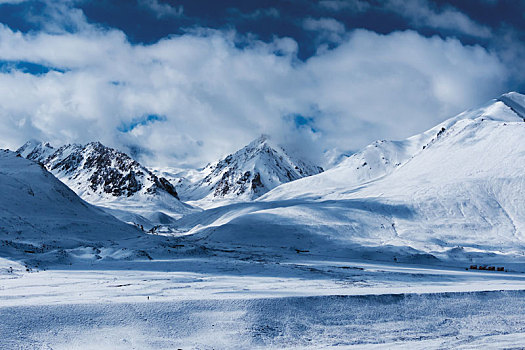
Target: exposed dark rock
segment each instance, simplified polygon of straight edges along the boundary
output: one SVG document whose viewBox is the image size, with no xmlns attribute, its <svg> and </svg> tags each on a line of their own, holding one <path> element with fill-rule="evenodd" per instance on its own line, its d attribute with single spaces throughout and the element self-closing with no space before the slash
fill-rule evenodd
<svg viewBox="0 0 525 350">
<path fill-rule="evenodd" d="M 63 146 L 41 161 L 48 170 L 56 174 L 66 175 L 71 179 L 81 178 L 86 174 L 89 189 L 95 193 L 105 193 L 117 197 L 129 197 L 141 191 L 147 183 L 151 182 L 145 193 L 155 194 L 163 191 L 178 199 L 178 195 L 176 189 L 167 179 L 158 177 L 139 163 L 124 153 L 105 146 L 98 142 L 92 142 L 84 146 L 75 144 Z M 35 161 L 41 158 L 43 145 L 38 145 L 33 151 L 28 153 L 27 158 Z M 54 149 L 47 144 L 47 149 Z"/>
</svg>

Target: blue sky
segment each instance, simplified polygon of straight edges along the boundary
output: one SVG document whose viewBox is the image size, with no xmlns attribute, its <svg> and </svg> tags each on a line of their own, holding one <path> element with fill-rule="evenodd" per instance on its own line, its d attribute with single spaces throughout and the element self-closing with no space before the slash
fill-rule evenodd
<svg viewBox="0 0 525 350">
<path fill-rule="evenodd" d="M 113 0 L 90 1 L 74 0 L 39 1 L 0 0 L 0 119 L 0 147 L 14 148 L 29 138 L 46 139 L 56 144 L 97 140 L 124 150 L 143 151 L 146 163 L 179 166 L 199 166 L 244 145 L 262 133 L 269 134 L 283 143 L 321 162 L 324 151 L 333 154 L 352 152 L 377 139 L 399 139 L 424 130 L 444 119 L 510 90 L 524 91 L 525 82 L 520 63 L 525 57 L 525 1 L 484 0 L 474 1 L 389 0 L 379 1 L 355 0 L 211 1 Z"/>
</svg>

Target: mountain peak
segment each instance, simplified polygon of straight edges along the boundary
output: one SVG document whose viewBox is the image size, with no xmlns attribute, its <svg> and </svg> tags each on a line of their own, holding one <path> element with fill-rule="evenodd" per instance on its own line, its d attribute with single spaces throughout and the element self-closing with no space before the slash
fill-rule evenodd
<svg viewBox="0 0 525 350">
<path fill-rule="evenodd" d="M 99 141 L 93 141 L 87 144 L 86 143 L 86 147 L 90 147 L 96 149 L 103 149 L 101 148 L 111 149 L 111 148 L 104 145 Z"/>
<path fill-rule="evenodd" d="M 270 136 L 263 134 L 251 142 L 246 146 L 218 161 L 207 165 L 192 181 L 184 179 L 179 181 L 182 185 L 179 190 L 183 199 L 198 201 L 198 205 L 208 205 L 200 202 L 211 202 L 223 200 L 237 201 L 252 200 L 258 197 L 279 185 L 288 182 L 304 177 L 320 173 L 323 169 L 298 158 L 292 155 L 281 146 L 272 144 Z M 189 181 L 189 184 L 183 184 Z"/>
<path fill-rule="evenodd" d="M 19 149 L 18 153 L 28 159 L 44 163 L 45 167 L 61 180 L 78 193 L 89 198 L 110 197 L 130 197 L 137 194 L 152 195 L 161 192 L 178 199 L 178 195 L 173 185 L 163 178 L 159 178 L 146 168 L 123 152 L 105 146 L 98 141 L 89 143 L 85 145 L 69 144 L 55 149 L 47 143 L 31 140 Z"/>
<path fill-rule="evenodd" d="M 272 138 L 269 135 L 265 134 L 261 134 L 260 136 L 253 140 L 250 144 L 261 144 L 266 142 L 270 140 Z"/>
<path fill-rule="evenodd" d="M 237 152 L 244 150 L 258 150 L 262 149 L 266 147 L 271 148 L 276 148 L 280 147 L 272 143 L 272 139 L 269 135 L 265 134 L 261 134 L 261 135 L 242 148 L 238 151 Z"/>
<path fill-rule="evenodd" d="M 509 92 L 502 94 L 498 99 L 502 97 L 511 97 L 522 96 L 520 97 L 525 98 L 525 95 L 522 94 L 518 92 L 514 91 L 509 91 Z"/>
<path fill-rule="evenodd" d="M 497 100 L 502 102 L 510 108 L 520 117 L 525 120 L 525 95 L 515 92 L 509 92 L 500 96 Z"/>
<path fill-rule="evenodd" d="M 115 149 L 105 146 L 99 142 L 91 142 L 85 145 L 77 144 L 68 144 L 55 149 L 50 146 L 44 148 L 47 152 L 44 157 L 39 151 L 45 143 L 27 143 L 24 152 L 27 158 L 33 161 L 37 160 L 50 172 L 83 199 L 90 203 L 104 208 L 114 216 L 126 222 L 139 222 L 150 227 L 164 221 L 166 217 L 176 218 L 195 209 L 185 204 L 180 202 L 176 189 L 166 178 L 158 176 L 126 154 Z M 30 149 L 30 144 L 36 148 Z"/>
<path fill-rule="evenodd" d="M 31 139 L 27 141 L 18 149 L 33 147 L 36 147 L 37 145 L 42 144 L 42 141 L 35 139 Z"/>
<path fill-rule="evenodd" d="M 28 141 L 23 145 L 15 151 L 24 157 L 24 158 L 28 158 L 35 161 L 41 162 L 56 150 L 47 142 L 43 142 L 35 139 L 32 139 Z"/>
</svg>

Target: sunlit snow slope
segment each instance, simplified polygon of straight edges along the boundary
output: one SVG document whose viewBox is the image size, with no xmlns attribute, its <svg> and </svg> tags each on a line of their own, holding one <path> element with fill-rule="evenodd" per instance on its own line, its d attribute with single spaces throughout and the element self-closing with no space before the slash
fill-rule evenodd
<svg viewBox="0 0 525 350">
<path fill-rule="evenodd" d="M 210 241 L 328 252 L 350 256 L 355 255 L 374 258 L 389 258 L 395 254 L 417 258 L 432 259 L 426 253 L 444 259 L 487 259 L 489 253 L 498 260 L 504 255 L 523 257 L 525 250 L 525 145 L 525 125 L 521 112 L 525 106 L 523 94 L 509 93 L 478 109 L 465 112 L 419 135 L 397 142 L 376 142 L 350 158 L 337 167 L 323 173 L 279 186 L 254 203 L 220 208 L 184 218 L 177 224 L 200 236 L 205 236 Z"/>
</svg>

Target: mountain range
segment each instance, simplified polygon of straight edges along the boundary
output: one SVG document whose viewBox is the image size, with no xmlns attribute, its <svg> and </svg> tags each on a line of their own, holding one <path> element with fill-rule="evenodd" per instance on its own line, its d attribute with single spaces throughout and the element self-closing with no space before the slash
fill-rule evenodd
<svg viewBox="0 0 525 350">
<path fill-rule="evenodd" d="M 401 141 L 377 141 L 347 159 L 337 166 L 322 173 L 281 185 L 251 203 L 221 207 L 186 216 L 176 223 L 177 229 L 190 231 L 192 235 L 222 244 L 280 249 L 284 248 L 320 254 L 328 252 L 333 256 L 389 260 L 422 261 L 431 262 L 435 259 L 470 261 L 521 257 L 525 249 L 525 178 L 522 167 L 525 150 L 524 96 L 516 93 L 508 93 L 479 108 L 464 112 L 420 134 Z"/>
<path fill-rule="evenodd" d="M 255 199 L 281 184 L 322 172 L 323 169 L 291 155 L 283 147 L 272 142 L 268 136 L 261 136 L 243 148 L 201 169 L 183 171 L 174 175 L 169 171 L 151 171 L 123 152 L 107 147 L 98 142 L 92 142 L 85 145 L 70 144 L 55 148 L 47 142 L 32 140 L 27 142 L 16 151 L 24 157 L 40 163 L 87 202 L 99 206 L 124 221 L 137 224 L 149 229 L 155 226 L 172 224 L 177 219 L 200 208 L 221 205 L 226 203 L 248 201 Z M 180 193 L 184 203 L 179 200 Z"/>
<path fill-rule="evenodd" d="M 201 169 L 181 172 L 158 169 L 150 171 L 126 155 L 97 143 L 64 146 L 57 149 L 45 143 L 30 142 L 19 149 L 17 153 L 41 164 L 88 202 L 99 205 L 124 221 L 138 223 L 137 218 L 145 218 L 144 223 L 163 225 L 187 240 L 205 242 L 221 248 L 241 247 L 286 252 L 305 252 L 339 257 L 414 262 L 515 260 L 525 252 L 525 177 L 521 168 L 525 147 L 522 140 L 525 136 L 525 96 L 517 93 L 508 93 L 478 108 L 461 113 L 420 134 L 398 141 L 378 140 L 327 171 L 293 156 L 264 135 L 240 150 Z"/>
</svg>

